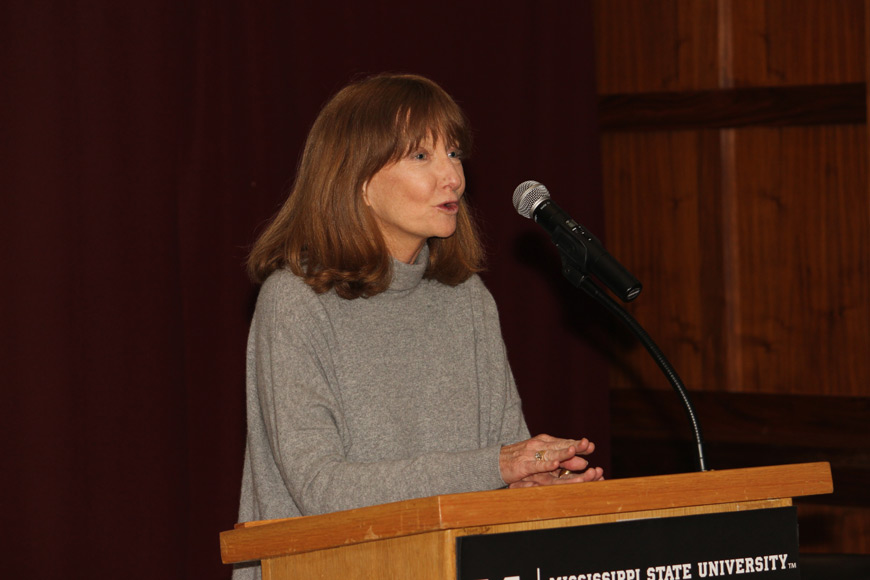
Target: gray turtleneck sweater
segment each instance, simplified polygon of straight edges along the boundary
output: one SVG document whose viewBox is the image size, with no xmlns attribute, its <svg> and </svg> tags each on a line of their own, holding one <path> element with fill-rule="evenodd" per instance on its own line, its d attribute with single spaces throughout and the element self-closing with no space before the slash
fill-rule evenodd
<svg viewBox="0 0 870 580">
<path fill-rule="evenodd" d="M 247 407 L 248 433 L 239 518 L 243 521 L 317 514 L 432 495 L 492 489 L 505 485 L 499 474 L 499 447 L 529 437 L 503 343 L 495 303 L 477 275 L 455 288 L 422 278 L 428 254 L 426 248 L 413 266 L 394 261 L 394 280 L 388 291 L 370 298 L 342 299 L 333 292 L 318 294 L 288 270 L 275 271 L 262 286 L 251 328 L 247 357 Z"/>
</svg>

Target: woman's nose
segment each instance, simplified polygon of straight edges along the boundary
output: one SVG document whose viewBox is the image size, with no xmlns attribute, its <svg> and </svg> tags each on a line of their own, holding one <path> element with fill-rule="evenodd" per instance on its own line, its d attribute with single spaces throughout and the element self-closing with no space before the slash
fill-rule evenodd
<svg viewBox="0 0 870 580">
<path fill-rule="evenodd" d="M 445 156 L 442 161 L 441 167 L 442 179 L 445 185 L 449 186 L 451 190 L 456 190 L 462 186 L 464 173 L 461 163 L 458 159 L 446 156 Z"/>
</svg>

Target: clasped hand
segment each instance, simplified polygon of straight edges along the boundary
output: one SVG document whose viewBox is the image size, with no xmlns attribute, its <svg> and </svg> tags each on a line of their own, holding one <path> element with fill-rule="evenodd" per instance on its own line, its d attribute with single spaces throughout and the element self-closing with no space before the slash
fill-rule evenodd
<svg viewBox="0 0 870 580">
<path fill-rule="evenodd" d="M 540 434 L 530 439 L 502 447 L 499 462 L 502 479 L 512 488 L 585 482 L 603 480 L 603 470 L 599 467 L 589 467 L 589 463 L 583 456 L 591 454 L 595 448 L 595 444 L 585 438 L 578 440 L 556 438 L 545 434 Z"/>
</svg>

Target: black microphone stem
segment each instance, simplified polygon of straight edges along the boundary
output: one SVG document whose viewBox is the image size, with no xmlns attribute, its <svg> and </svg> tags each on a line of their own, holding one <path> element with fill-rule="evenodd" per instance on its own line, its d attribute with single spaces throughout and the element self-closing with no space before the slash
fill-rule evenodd
<svg viewBox="0 0 870 580">
<path fill-rule="evenodd" d="M 562 253 L 563 275 L 576 287 L 584 291 L 615 315 L 633 332 L 647 350 L 666 377 L 678 395 L 686 412 L 692 427 L 694 440 L 697 447 L 698 471 L 708 471 L 705 456 L 703 438 L 694 408 L 687 391 L 677 373 L 665 356 L 649 335 L 630 313 L 625 310 L 605 292 L 596 285 L 587 275 L 571 266 L 570 260 Z"/>
</svg>

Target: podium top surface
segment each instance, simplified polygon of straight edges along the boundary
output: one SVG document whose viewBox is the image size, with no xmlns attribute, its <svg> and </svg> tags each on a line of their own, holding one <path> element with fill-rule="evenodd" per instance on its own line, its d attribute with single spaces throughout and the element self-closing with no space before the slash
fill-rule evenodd
<svg viewBox="0 0 870 580">
<path fill-rule="evenodd" d="M 238 524 L 236 528 L 221 534 L 222 559 L 226 564 L 285 554 L 299 553 L 355 543 L 442 530 L 563 518 L 785 498 L 831 493 L 833 488 L 829 463 L 814 463 L 678 474 L 518 489 L 505 489 L 428 497 L 320 515 Z"/>
</svg>

